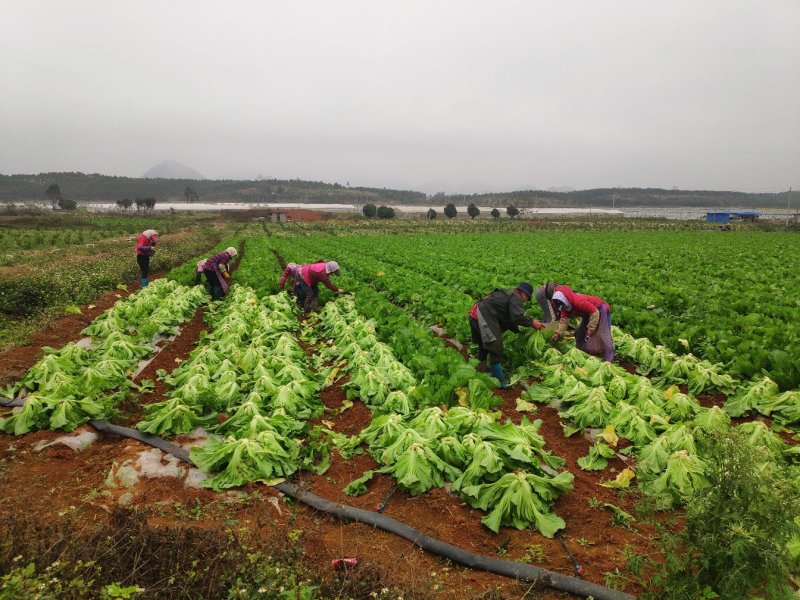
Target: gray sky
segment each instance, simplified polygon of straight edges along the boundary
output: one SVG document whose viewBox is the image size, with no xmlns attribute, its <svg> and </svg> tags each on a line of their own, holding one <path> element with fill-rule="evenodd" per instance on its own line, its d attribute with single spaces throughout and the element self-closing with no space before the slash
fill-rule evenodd
<svg viewBox="0 0 800 600">
<path fill-rule="evenodd" d="M 138 176 L 165 158 L 178 160 L 210 178 L 266 176 L 460 193 L 568 186 L 578 189 L 609 186 L 778 191 L 800 187 L 800 0 L 556 0 L 416 1 L 351 0 L 235 1 L 0 0 L 0 174 L 75 171 Z"/>
</svg>

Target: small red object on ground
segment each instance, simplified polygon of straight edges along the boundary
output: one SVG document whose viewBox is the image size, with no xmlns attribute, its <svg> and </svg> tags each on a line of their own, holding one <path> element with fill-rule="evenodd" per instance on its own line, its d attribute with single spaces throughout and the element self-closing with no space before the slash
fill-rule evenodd
<svg viewBox="0 0 800 600">
<path fill-rule="evenodd" d="M 354 557 L 347 557 L 345 558 L 339 558 L 331 560 L 331 566 L 336 569 L 343 569 L 347 567 L 355 567 L 358 563 L 358 558 Z"/>
</svg>

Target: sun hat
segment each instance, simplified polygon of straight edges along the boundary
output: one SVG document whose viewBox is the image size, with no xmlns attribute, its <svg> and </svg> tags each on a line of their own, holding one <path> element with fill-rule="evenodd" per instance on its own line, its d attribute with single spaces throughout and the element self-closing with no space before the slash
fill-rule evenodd
<svg viewBox="0 0 800 600">
<path fill-rule="evenodd" d="M 525 282 L 521 282 L 516 288 L 525 294 L 530 299 L 533 295 L 533 289 L 530 283 Z"/>
</svg>

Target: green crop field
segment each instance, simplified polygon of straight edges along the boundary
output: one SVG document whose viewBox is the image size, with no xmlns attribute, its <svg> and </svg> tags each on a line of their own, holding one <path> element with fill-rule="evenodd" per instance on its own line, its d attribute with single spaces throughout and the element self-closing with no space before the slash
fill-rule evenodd
<svg viewBox="0 0 800 600">
<path fill-rule="evenodd" d="M 206 433 L 187 455 L 200 472 L 201 486 L 215 492 L 301 480 L 313 491 L 368 510 L 376 490 L 397 490 L 397 519 L 420 508 L 415 499 L 431 496 L 464 525 L 448 543 L 505 549 L 510 538 L 517 562 L 530 562 L 539 554 L 562 554 L 558 543 L 567 540 L 593 583 L 661 597 L 731 597 L 761 590 L 775 598 L 790 598 L 800 558 L 800 354 L 800 290 L 796 271 L 800 250 L 794 233 L 758 232 L 515 229 L 502 232 L 491 226 L 458 233 L 449 226 L 372 231 L 335 222 L 317 226 L 248 226 L 217 244 L 241 248 L 231 290 L 223 301 L 211 304 L 206 290 L 193 284 L 194 258 L 145 289 L 121 300 L 82 332 L 92 340 L 87 348 L 70 341 L 50 351 L 4 393 L 25 403 L 0 420 L 0 430 L 19 437 L 41 429 L 72 430 L 90 421 L 109 420 L 176 441 L 200 428 Z M 467 314 L 473 303 L 492 290 L 520 283 L 558 282 L 609 301 L 618 360 L 610 364 L 577 350 L 571 340 L 555 344 L 535 329 L 507 335 L 507 368 L 514 390 L 505 392 L 471 360 Z M 342 297 L 324 290 L 320 315 L 302 319 L 291 296 L 276 289 L 284 261 L 303 263 L 322 259 L 340 262 Z M 178 334 L 202 309 L 204 326 L 174 360 L 162 337 Z M 137 380 L 135 366 L 155 356 L 162 359 L 153 380 Z M 439 515 L 432 513 L 414 525 L 432 536 Z M 562 561 L 551 568 L 569 574 L 574 565 Z M 541 317 L 534 302 L 528 313 Z"/>
</svg>

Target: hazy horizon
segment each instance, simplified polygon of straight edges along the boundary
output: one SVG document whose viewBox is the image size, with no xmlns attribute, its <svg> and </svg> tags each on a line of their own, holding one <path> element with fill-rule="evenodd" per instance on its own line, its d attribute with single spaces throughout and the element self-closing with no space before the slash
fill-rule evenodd
<svg viewBox="0 0 800 600">
<path fill-rule="evenodd" d="M 0 124 L 0 174 L 70 171 L 138 177 L 165 159 L 175 160 L 211 179 L 294 179 L 454 194 L 558 188 L 650 188 L 778 193 L 800 185 L 800 4 L 791 0 L 677 0 L 667 3 L 610 0 L 600 3 L 509 0 L 503 3 L 444 0 L 433 4 L 414 0 L 394 5 L 357 0 L 293 3 L 238 1 L 227 3 L 145 0 L 132 4 L 88 0 L 78 3 L 0 0 L 5 18 L 0 25 L 4 90 Z"/>
</svg>

